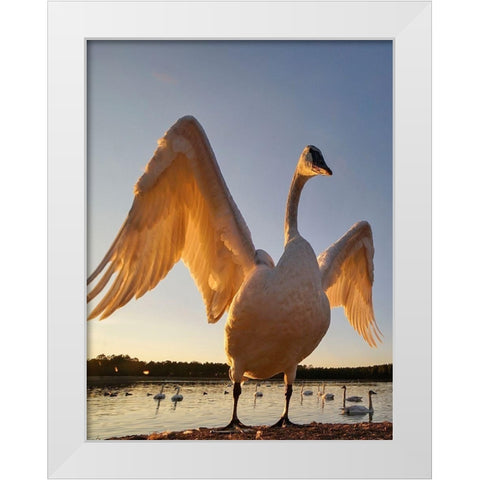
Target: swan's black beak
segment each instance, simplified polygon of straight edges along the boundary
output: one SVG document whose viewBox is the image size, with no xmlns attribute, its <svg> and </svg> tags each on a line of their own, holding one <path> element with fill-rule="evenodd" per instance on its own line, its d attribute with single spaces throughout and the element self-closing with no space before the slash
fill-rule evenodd
<svg viewBox="0 0 480 480">
<path fill-rule="evenodd" d="M 322 175 L 329 176 L 333 175 L 333 173 L 329 167 L 325 165 L 325 167 L 318 167 L 314 165 L 313 168 L 315 172 Z"/>
<path fill-rule="evenodd" d="M 321 151 L 317 148 L 313 146 L 309 146 L 309 152 L 311 156 L 312 160 L 312 168 L 315 173 L 328 176 L 332 176 L 332 171 L 327 165 L 325 161 Z"/>
</svg>

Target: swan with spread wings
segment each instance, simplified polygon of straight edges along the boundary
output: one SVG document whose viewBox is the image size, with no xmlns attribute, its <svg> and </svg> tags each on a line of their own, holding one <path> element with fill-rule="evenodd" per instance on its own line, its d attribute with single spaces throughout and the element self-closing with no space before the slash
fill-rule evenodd
<svg viewBox="0 0 480 480">
<path fill-rule="evenodd" d="M 133 204 L 112 245 L 99 265 L 88 279 L 88 284 L 98 279 L 86 298 L 90 301 L 102 293 L 102 297 L 87 318 L 105 318 L 134 298 L 139 298 L 158 284 L 178 261 L 182 260 L 188 268 L 204 300 L 208 322 L 215 323 L 228 311 L 225 329 L 225 349 L 234 388 L 232 418 L 226 428 L 243 426 L 237 415 L 237 406 L 242 382 L 248 379 L 266 379 L 278 373 L 284 373 L 285 389 L 285 408 L 275 427 L 291 424 L 288 412 L 297 365 L 315 349 L 327 331 L 330 323 L 330 308 L 343 305 L 348 321 L 370 346 L 375 346 L 381 335 L 374 317 L 372 297 L 374 247 L 370 225 L 364 221 L 357 223 L 317 258 L 311 246 L 298 232 L 297 216 L 300 194 L 307 180 L 317 175 L 333 175 L 319 149 L 310 145 L 303 148 L 294 173 L 286 205 L 284 251 L 276 266 L 268 253 L 254 247 L 249 230 L 226 185 L 205 132 L 195 118 L 188 116 L 177 121 L 158 142 L 158 147 L 135 186 Z"/>
</svg>

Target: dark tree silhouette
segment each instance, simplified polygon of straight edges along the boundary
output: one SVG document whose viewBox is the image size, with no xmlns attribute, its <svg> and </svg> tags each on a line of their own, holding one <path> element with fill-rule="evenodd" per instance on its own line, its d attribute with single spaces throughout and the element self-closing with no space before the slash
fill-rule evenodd
<svg viewBox="0 0 480 480">
<path fill-rule="evenodd" d="M 125 376 L 195 378 L 209 378 L 228 379 L 229 366 L 225 363 L 175 362 L 168 360 L 160 362 L 147 362 L 141 361 L 137 358 L 132 358 L 127 355 L 107 355 L 101 354 L 95 358 L 87 360 L 87 376 Z M 365 380 L 392 381 L 393 375 L 393 364 L 388 364 L 363 367 L 348 367 L 326 368 L 299 365 L 297 371 L 297 379 L 334 380 Z M 273 378 L 283 378 L 280 374 Z"/>
</svg>

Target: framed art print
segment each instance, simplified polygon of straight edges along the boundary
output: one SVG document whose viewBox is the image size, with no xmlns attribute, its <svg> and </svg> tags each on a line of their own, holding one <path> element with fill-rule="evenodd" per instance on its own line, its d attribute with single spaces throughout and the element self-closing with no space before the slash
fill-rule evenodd
<svg viewBox="0 0 480 480">
<path fill-rule="evenodd" d="M 425 1 L 401 2 L 196 2 L 49 2 L 49 363 L 49 475 L 54 478 L 429 478 L 431 470 L 431 142 L 431 4 Z"/>
</svg>

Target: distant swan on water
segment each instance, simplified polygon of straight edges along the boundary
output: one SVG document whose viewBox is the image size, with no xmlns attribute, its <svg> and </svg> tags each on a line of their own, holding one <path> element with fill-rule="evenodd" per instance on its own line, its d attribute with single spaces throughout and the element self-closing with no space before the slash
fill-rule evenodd
<svg viewBox="0 0 480 480">
<path fill-rule="evenodd" d="M 263 397 L 263 393 L 260 391 L 258 391 L 258 385 L 256 385 L 254 395 L 256 397 Z"/>
<path fill-rule="evenodd" d="M 183 395 L 179 394 L 180 388 L 182 387 L 177 387 L 176 389 L 176 393 L 171 397 L 171 401 L 177 402 L 178 401 L 182 401 L 183 399 Z"/>
<path fill-rule="evenodd" d="M 339 239 L 317 257 L 311 246 L 300 234 L 297 227 L 298 207 L 301 193 L 307 181 L 317 175 L 330 176 L 332 172 L 318 147 L 307 145 L 301 153 L 292 180 L 286 206 L 284 229 L 284 252 L 276 265 L 268 252 L 255 248 L 249 230 L 227 187 L 205 132 L 195 118 L 187 116 L 177 121 L 165 134 L 135 187 L 133 204 L 124 223 L 104 258 L 88 278 L 89 285 L 99 276 L 96 284 L 88 293 L 87 300 L 91 301 L 109 285 L 108 290 L 89 314 L 88 318 L 106 318 L 133 298 L 137 299 L 156 286 L 180 259 L 186 264 L 203 297 L 209 323 L 215 323 L 228 311 L 225 329 L 225 347 L 231 380 L 234 384 L 232 419 L 225 429 L 244 426 L 237 417 L 237 406 L 241 391 L 241 383 L 248 379 L 266 379 L 283 372 L 285 387 L 285 406 L 277 427 L 291 424 L 288 414 L 298 364 L 314 351 L 328 330 L 330 323 L 330 308 L 343 305 L 348 321 L 370 346 L 376 346 L 380 333 L 374 317 L 372 295 L 374 248 L 371 227 L 367 221 L 357 222 Z M 271 158 L 271 171 L 275 172 L 275 158 Z M 321 216 L 321 206 L 317 206 L 316 219 Z M 264 180 L 270 184 L 275 181 L 273 176 Z"/>
<path fill-rule="evenodd" d="M 361 415 L 374 412 L 372 401 L 372 395 L 377 393 L 369 389 L 368 395 L 369 397 L 369 404 L 368 408 L 362 405 L 353 405 L 346 407 L 345 405 L 342 409 L 342 414 L 353 415 Z"/>
<path fill-rule="evenodd" d="M 153 397 L 153 399 L 158 400 L 164 399 L 165 398 L 165 394 L 163 393 L 164 387 L 164 385 L 162 385 L 160 392 Z"/>
<path fill-rule="evenodd" d="M 304 386 L 302 383 L 301 391 L 301 395 L 308 396 L 309 396 L 313 395 L 313 391 L 311 390 L 304 390 Z"/>
<path fill-rule="evenodd" d="M 329 401 L 334 400 L 334 394 L 330 393 L 325 393 L 325 383 L 323 383 L 322 388 L 322 392 L 320 392 L 320 386 L 318 386 L 318 391 L 319 389 L 318 395 L 324 400 L 325 400 Z"/>
<path fill-rule="evenodd" d="M 354 396 L 346 397 L 346 386 L 345 386 L 340 387 L 344 390 L 343 397 L 343 404 L 345 407 L 345 401 L 354 402 L 362 402 L 363 397 L 358 396 Z"/>
</svg>

